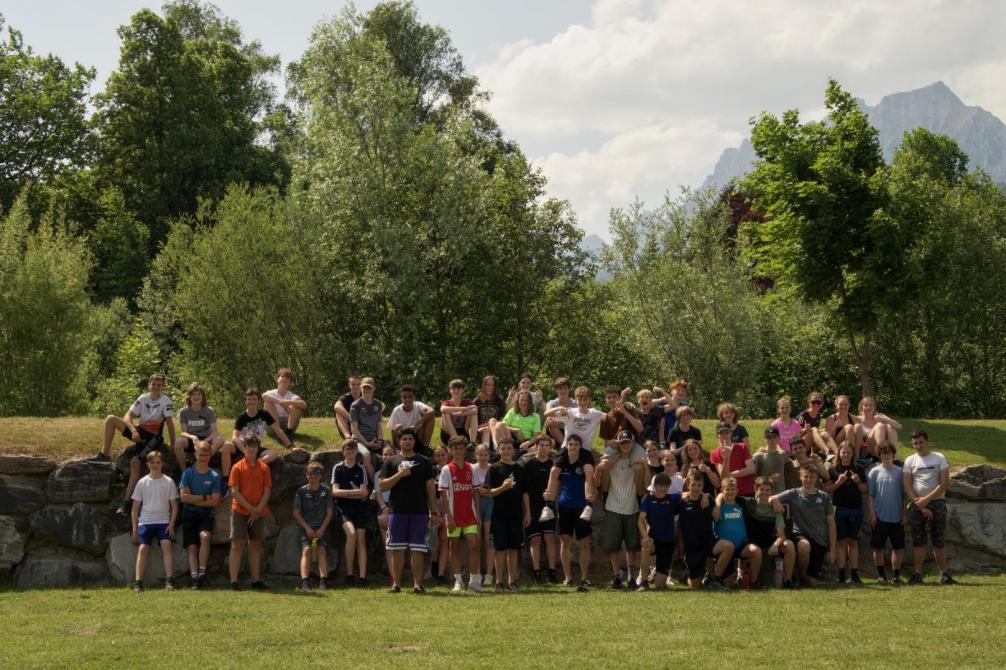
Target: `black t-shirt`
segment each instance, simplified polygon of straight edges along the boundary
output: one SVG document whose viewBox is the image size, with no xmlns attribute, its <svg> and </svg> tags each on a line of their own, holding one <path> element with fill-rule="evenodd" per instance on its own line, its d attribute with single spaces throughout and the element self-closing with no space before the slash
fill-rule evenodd
<svg viewBox="0 0 1006 670">
<path fill-rule="evenodd" d="M 651 479 L 658 474 L 665 471 L 663 464 L 655 465 L 647 464 L 649 469 L 650 475 L 650 479 Z"/>
<path fill-rule="evenodd" d="M 414 454 L 411 458 L 398 455 L 390 457 L 382 466 L 381 475 L 382 480 L 395 475 L 398 471 L 402 463 L 409 463 L 411 468 L 411 474 L 397 482 L 390 490 L 389 506 L 394 513 L 423 514 L 429 513 L 427 493 L 427 481 L 434 479 L 434 469 L 431 461 L 422 455 Z"/>
<path fill-rule="evenodd" d="M 522 495 L 527 491 L 526 471 L 516 463 L 508 464 L 498 462 L 491 465 L 487 474 L 486 487 L 490 489 L 495 489 L 502 485 L 505 480 L 512 475 L 516 483 L 514 487 L 497 495 L 494 499 L 492 517 L 506 519 L 523 518 Z"/>
<path fill-rule="evenodd" d="M 255 433 L 259 438 L 263 437 L 267 426 L 272 425 L 275 421 L 271 414 L 260 408 L 255 416 L 249 416 L 246 411 L 241 413 L 236 419 L 234 428 L 241 434 L 251 433 Z"/>
<path fill-rule="evenodd" d="M 718 490 L 713 485 L 712 481 L 708 475 L 708 471 L 704 473 L 700 471 L 699 474 L 703 474 L 703 491 L 711 496 L 716 496 Z M 690 472 L 692 468 L 698 469 L 697 465 L 693 466 L 681 464 L 679 471 L 683 478 L 686 478 Z M 711 470 L 717 472 L 716 468 L 707 458 L 703 461 L 706 466 L 707 470 Z"/>
<path fill-rule="evenodd" d="M 337 402 L 341 403 L 344 409 L 349 412 L 352 404 L 355 400 L 351 392 L 346 392 L 339 397 Z"/>
<path fill-rule="evenodd" d="M 849 476 L 842 485 L 834 490 L 831 495 L 833 503 L 836 507 L 849 508 L 861 508 L 863 500 L 861 491 L 858 486 L 851 478 L 853 472 L 858 475 L 860 483 L 866 483 L 866 477 L 863 468 L 857 465 L 847 466 L 839 466 L 829 469 L 830 476 L 833 482 L 842 472 L 848 471 Z"/>
<path fill-rule="evenodd" d="M 507 412 L 505 403 L 503 399 L 497 396 L 487 401 L 483 401 L 480 396 L 475 399 L 474 403 L 478 408 L 478 423 L 481 425 L 487 424 L 490 419 L 496 419 L 502 421 Z"/>
<path fill-rule="evenodd" d="M 638 417 L 642 423 L 643 429 L 639 436 L 640 441 L 652 440 L 659 443 L 660 441 L 660 434 L 659 429 L 661 420 L 664 416 L 663 410 L 655 405 L 652 405 L 649 412 L 644 413 L 640 410 Z"/>
<path fill-rule="evenodd" d="M 712 512 L 715 506 L 711 499 L 707 508 L 702 509 L 700 501 L 691 501 L 679 500 L 675 511 L 680 519 L 681 528 L 685 551 L 687 553 L 706 549 L 711 547 L 714 540 Z"/>
<path fill-rule="evenodd" d="M 588 465 L 595 466 L 595 457 L 592 450 L 581 446 L 579 453 L 577 462 L 581 465 Z M 555 465 L 560 465 L 560 460 L 561 458 L 567 465 L 569 461 L 568 456 L 568 448 L 563 447 L 556 458 Z"/>
<path fill-rule="evenodd" d="M 805 409 L 797 415 L 796 420 L 800 425 L 800 426 L 805 428 L 808 426 L 815 428 L 819 428 L 822 417 L 819 412 L 817 417 L 812 416 L 809 410 Z"/>
<path fill-rule="evenodd" d="M 346 490 L 358 490 L 368 484 L 367 472 L 360 463 L 355 463 L 352 469 L 343 462 L 337 464 L 333 470 L 332 483 L 337 484 L 339 489 Z M 365 500 L 357 498 L 333 498 L 334 504 L 347 514 L 354 514 L 363 507 Z"/>
<path fill-rule="evenodd" d="M 681 449 L 687 440 L 692 439 L 702 441 L 701 432 L 696 426 L 692 425 L 687 430 L 683 430 L 680 425 L 675 425 L 669 435 L 669 443 L 673 444 L 675 449 Z"/>
<path fill-rule="evenodd" d="M 521 460 L 520 464 L 523 468 L 526 476 L 527 491 L 529 495 L 530 510 L 533 519 L 540 515 L 545 502 L 542 496 L 547 487 L 551 470 L 553 466 L 553 461 L 550 457 L 544 461 L 539 461 L 535 456 Z"/>
</svg>

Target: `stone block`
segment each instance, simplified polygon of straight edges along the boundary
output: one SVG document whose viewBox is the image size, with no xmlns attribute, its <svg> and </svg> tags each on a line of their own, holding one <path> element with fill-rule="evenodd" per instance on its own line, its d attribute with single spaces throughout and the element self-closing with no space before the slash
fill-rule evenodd
<svg viewBox="0 0 1006 670">
<path fill-rule="evenodd" d="M 0 516 L 0 570 L 6 571 L 21 561 L 24 555 L 29 530 L 27 522 L 23 519 L 9 516 Z"/>
<path fill-rule="evenodd" d="M 109 541 L 106 556 L 108 567 L 112 577 L 115 581 L 129 583 L 134 579 L 135 566 L 138 548 L 132 541 L 131 533 L 123 533 L 115 536 Z M 147 560 L 144 580 L 150 582 L 164 579 L 162 550 L 156 542 L 151 544 Z M 181 526 L 177 530 L 176 538 L 172 545 L 172 562 L 175 578 L 183 578 L 188 574 L 187 551 L 182 545 Z"/>
<path fill-rule="evenodd" d="M 55 462 L 47 458 L 34 456 L 18 455 L 0 455 L 0 474 L 23 475 L 45 475 L 52 471 L 56 466 Z"/>
<path fill-rule="evenodd" d="M 50 501 L 56 503 L 103 502 L 111 499 L 111 489 L 115 474 L 113 466 L 110 462 L 97 462 L 84 459 L 66 461 L 50 473 L 47 484 L 47 494 Z"/>
<path fill-rule="evenodd" d="M 273 548 L 269 555 L 268 572 L 272 574 L 287 575 L 300 575 L 300 560 L 302 549 L 299 541 L 300 531 L 298 526 L 287 526 L 280 531 L 273 544 Z M 329 532 L 328 562 L 330 573 L 334 576 L 338 565 L 343 543 L 334 541 L 334 534 Z M 317 574 L 317 563 L 312 563 L 312 574 Z"/>
<path fill-rule="evenodd" d="M 947 543 L 959 545 L 1006 559 L 1006 504 L 998 502 L 975 502 L 949 501 L 948 506 Z"/>
<path fill-rule="evenodd" d="M 41 476 L 16 475 L 0 474 L 0 514 L 27 515 L 45 506 L 47 502 L 45 477 Z"/>
<path fill-rule="evenodd" d="M 31 549 L 18 566 L 14 575 L 14 584 L 18 589 L 39 588 L 63 588 L 105 583 L 109 582 L 109 572 L 104 558 L 96 558 L 72 549 L 39 546 Z"/>
<path fill-rule="evenodd" d="M 951 496 L 959 497 L 971 500 L 983 500 L 1006 501 L 1006 470 L 983 464 L 968 466 L 952 474 L 950 478 L 949 491 Z"/>
<path fill-rule="evenodd" d="M 95 555 L 102 555 L 106 549 L 107 520 L 101 510 L 95 506 L 84 503 L 78 503 L 71 505 L 50 505 L 35 512 L 31 517 L 31 528 L 38 534 L 49 538 L 62 545 L 71 547 Z"/>
</svg>

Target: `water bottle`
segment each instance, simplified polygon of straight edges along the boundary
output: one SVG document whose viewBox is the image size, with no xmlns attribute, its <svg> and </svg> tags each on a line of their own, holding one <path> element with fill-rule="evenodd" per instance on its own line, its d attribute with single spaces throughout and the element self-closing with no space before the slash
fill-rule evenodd
<svg viewBox="0 0 1006 670">
<path fill-rule="evenodd" d="M 784 564 L 783 560 L 778 558 L 775 560 L 774 575 L 774 582 L 775 588 L 782 588 L 784 579 Z"/>
</svg>

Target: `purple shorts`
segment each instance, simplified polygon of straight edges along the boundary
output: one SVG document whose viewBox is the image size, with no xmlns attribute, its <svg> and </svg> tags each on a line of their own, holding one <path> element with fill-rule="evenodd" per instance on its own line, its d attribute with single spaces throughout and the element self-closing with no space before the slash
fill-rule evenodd
<svg viewBox="0 0 1006 670">
<path fill-rule="evenodd" d="M 388 531 L 386 545 L 387 550 L 408 550 L 418 552 L 428 553 L 429 549 L 427 542 L 427 536 L 429 524 L 429 514 L 413 514 L 389 512 L 388 517 Z"/>
</svg>

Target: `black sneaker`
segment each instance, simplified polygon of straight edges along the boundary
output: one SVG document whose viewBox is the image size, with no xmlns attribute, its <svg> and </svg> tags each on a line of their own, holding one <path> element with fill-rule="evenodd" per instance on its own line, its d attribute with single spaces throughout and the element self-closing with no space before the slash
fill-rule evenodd
<svg viewBox="0 0 1006 670">
<path fill-rule="evenodd" d="M 577 587 L 577 592 L 588 592 L 590 584 L 588 580 L 582 580 Z"/>
<path fill-rule="evenodd" d="M 413 591 L 414 594 L 418 595 L 425 594 L 426 592 L 424 587 L 422 586 L 414 586 Z"/>
<path fill-rule="evenodd" d="M 140 580 L 135 580 L 132 585 L 133 592 L 142 592 L 144 589 L 144 583 Z"/>
<path fill-rule="evenodd" d="M 708 583 L 705 588 L 708 590 L 713 591 L 720 592 L 728 590 L 726 586 L 720 581 L 716 579 L 710 579 Z"/>
<path fill-rule="evenodd" d="M 327 579 L 325 578 L 319 578 L 318 589 L 318 590 L 323 591 L 327 590 Z"/>
<path fill-rule="evenodd" d="M 857 571 L 857 573 L 852 573 L 850 577 L 850 583 L 854 584 L 858 584 L 860 585 L 863 583 L 860 576 Z"/>
<path fill-rule="evenodd" d="M 620 576 L 613 577 L 611 587 L 616 590 L 622 590 L 623 586 L 622 580 Z"/>
<path fill-rule="evenodd" d="M 252 582 L 250 586 L 253 591 L 257 591 L 262 592 L 268 590 L 268 586 L 262 581 L 260 580 L 258 581 Z"/>
<path fill-rule="evenodd" d="M 532 583 L 536 585 L 543 583 L 542 571 L 540 569 L 533 572 Z"/>
<path fill-rule="evenodd" d="M 367 579 L 363 577 L 355 577 L 354 584 L 355 588 L 359 588 L 364 589 L 368 588 L 369 585 Z"/>
<path fill-rule="evenodd" d="M 241 590 L 240 586 L 238 582 L 230 582 L 229 586 L 229 590 L 232 591 L 239 591 Z"/>
<path fill-rule="evenodd" d="M 516 583 L 509 583 L 507 589 L 508 587 L 509 592 L 513 593 L 517 591 L 518 587 Z"/>
<path fill-rule="evenodd" d="M 910 585 L 923 585 L 924 581 L 923 577 L 921 573 L 914 573 L 907 583 Z"/>
<path fill-rule="evenodd" d="M 388 589 L 388 593 L 390 593 L 395 594 L 400 593 L 401 589 L 398 585 L 393 585 Z"/>
<path fill-rule="evenodd" d="M 650 587 L 648 582 L 644 581 L 637 586 L 636 591 L 637 592 L 645 592 L 649 591 Z"/>
<path fill-rule="evenodd" d="M 303 593 L 309 593 L 310 589 L 309 580 L 307 579 L 301 579 L 300 591 Z"/>
<path fill-rule="evenodd" d="M 594 587 L 593 586 L 592 582 L 588 579 L 584 579 L 580 582 L 588 588 Z"/>
<path fill-rule="evenodd" d="M 890 582 L 886 576 L 880 575 L 877 580 L 878 584 L 878 585 L 885 586 L 889 585 L 891 583 Z"/>
<path fill-rule="evenodd" d="M 502 583 L 503 582 L 496 582 L 494 588 L 494 592 L 498 593 L 502 593 L 504 591 L 504 587 Z"/>
<path fill-rule="evenodd" d="M 165 579 L 165 590 L 171 591 L 175 590 L 175 588 L 173 578 L 169 577 Z"/>
<path fill-rule="evenodd" d="M 89 459 L 87 460 L 94 462 L 110 462 L 111 458 L 102 452 L 98 452 L 97 454 Z"/>
<path fill-rule="evenodd" d="M 783 583 L 783 590 L 794 590 L 799 589 L 799 583 L 795 580 L 791 579 L 787 580 Z"/>
<path fill-rule="evenodd" d="M 949 573 L 945 572 L 941 574 L 939 582 L 942 585 L 954 585 L 959 584 Z"/>
<path fill-rule="evenodd" d="M 559 579 L 557 573 L 555 569 L 549 569 L 548 572 L 548 582 L 551 584 L 559 584 Z"/>
<path fill-rule="evenodd" d="M 354 586 L 354 576 L 352 575 L 346 575 L 344 579 L 344 585 L 345 587 L 350 588 Z"/>
<path fill-rule="evenodd" d="M 896 576 L 891 579 L 891 584 L 895 586 L 900 586 L 904 585 L 904 582 L 900 576 Z"/>
<path fill-rule="evenodd" d="M 198 576 L 194 577 L 190 577 L 190 590 L 196 590 L 200 589 L 201 585 L 200 584 L 200 580 Z"/>
</svg>

